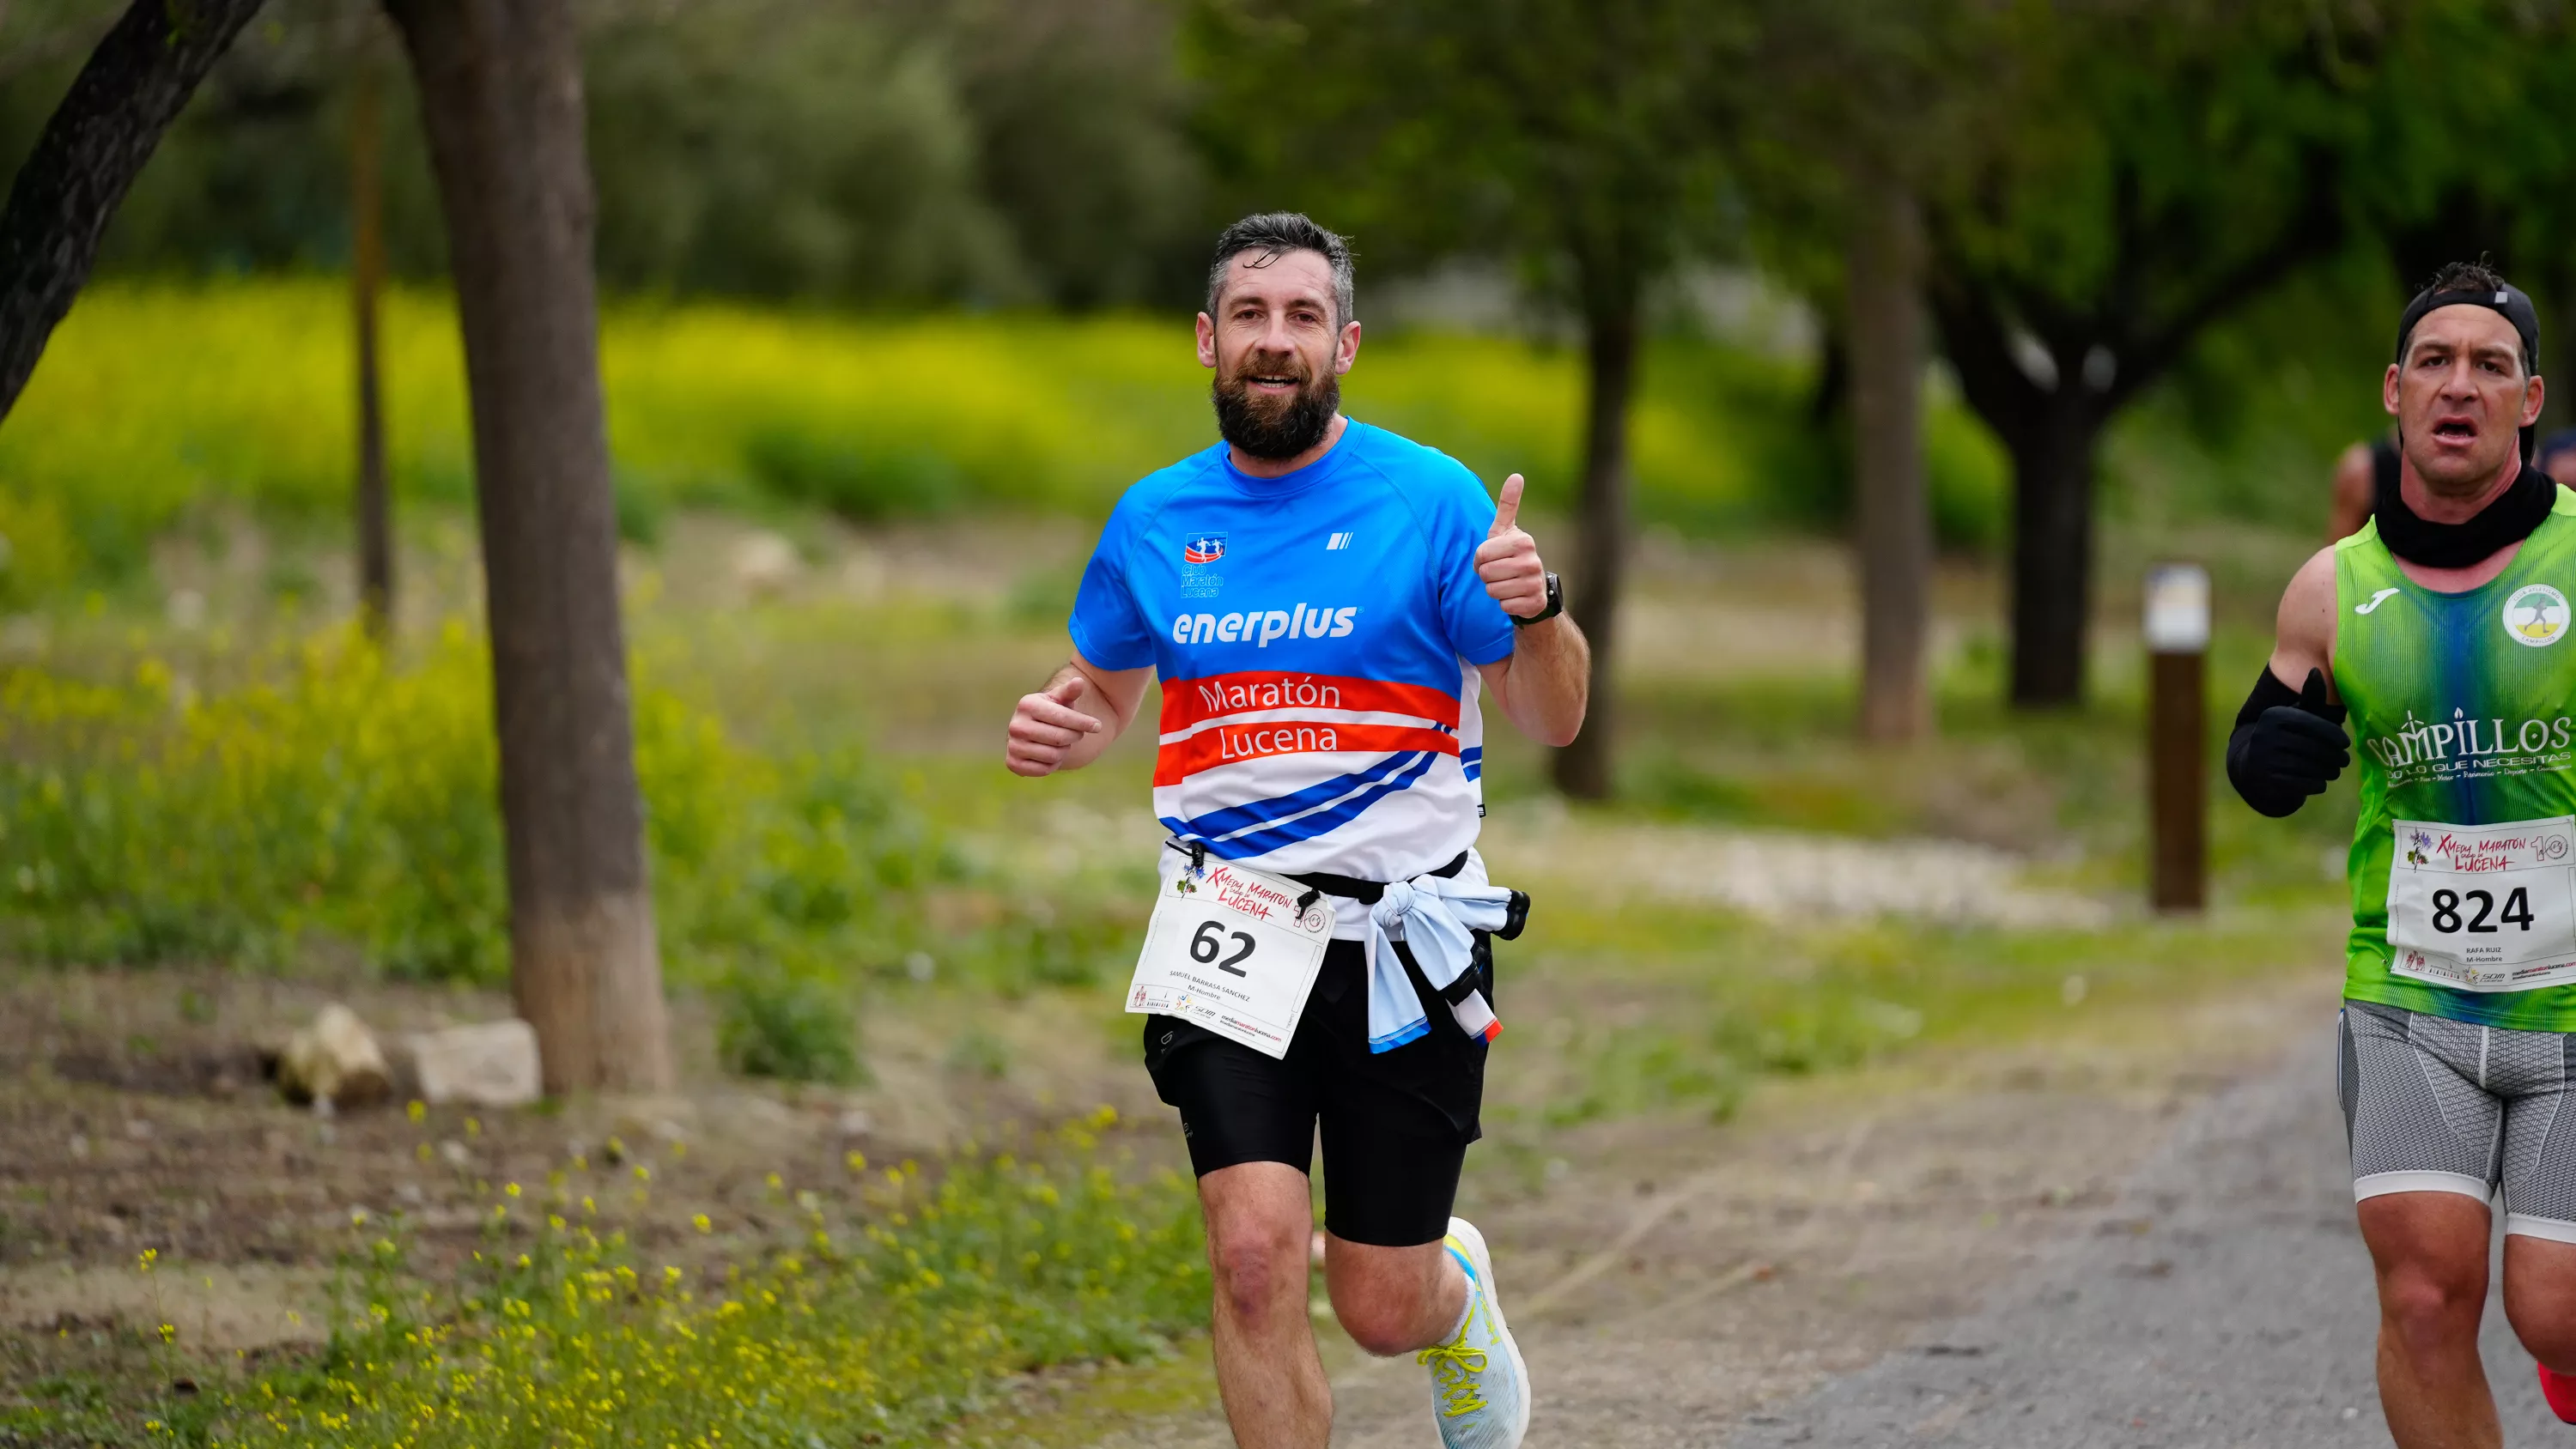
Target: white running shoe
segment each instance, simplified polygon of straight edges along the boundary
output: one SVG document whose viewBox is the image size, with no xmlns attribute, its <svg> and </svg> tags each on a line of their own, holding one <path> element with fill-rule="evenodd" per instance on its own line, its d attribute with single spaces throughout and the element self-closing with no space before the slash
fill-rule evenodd
<svg viewBox="0 0 2576 1449">
<path fill-rule="evenodd" d="M 1467 1317 L 1456 1340 L 1421 1351 L 1417 1360 L 1430 1368 L 1436 1415 L 1446 1449 L 1519 1449 L 1530 1418 L 1531 1394 L 1525 1362 L 1508 1330 L 1499 1302 L 1488 1248 L 1480 1232 L 1464 1219 L 1451 1217 L 1444 1245 L 1465 1271 L 1469 1280 Z"/>
</svg>

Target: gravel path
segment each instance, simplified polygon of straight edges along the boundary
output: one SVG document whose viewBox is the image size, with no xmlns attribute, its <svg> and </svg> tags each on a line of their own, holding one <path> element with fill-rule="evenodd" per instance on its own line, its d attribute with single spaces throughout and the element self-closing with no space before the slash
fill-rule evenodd
<svg viewBox="0 0 2576 1449">
<path fill-rule="evenodd" d="M 2067 1242 L 1985 1310 L 1944 1325 L 1908 1348 L 1793 1405 L 1747 1417 L 1728 1448 L 1973 1444 L 1992 1449 L 2222 1449 L 2387 1445 L 2370 1373 L 2375 1316 L 2367 1258 L 2353 1225 L 2346 1168 L 2321 1039 L 2273 1072 L 2222 1094 L 2199 1110 L 2104 1215 L 2104 1230 Z M 2550 1416 L 2533 1383 L 2531 1364 L 2491 1303 L 2484 1348 L 2511 1445 L 2564 1443 L 2575 1433 Z"/>
</svg>

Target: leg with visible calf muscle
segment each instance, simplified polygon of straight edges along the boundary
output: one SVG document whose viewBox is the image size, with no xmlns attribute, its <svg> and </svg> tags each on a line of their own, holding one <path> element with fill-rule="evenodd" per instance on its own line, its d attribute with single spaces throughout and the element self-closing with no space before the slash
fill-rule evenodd
<svg viewBox="0 0 2576 1449">
<path fill-rule="evenodd" d="M 2501 1449 L 2501 1427 L 2478 1352 L 2478 1332 L 2487 1290 L 2490 1219 L 2487 1204 L 2463 1194 L 2437 1191 L 2408 1191 L 2368 1198 L 2357 1206 L 2361 1230 L 2375 1263 L 2381 1311 L 2377 1375 L 2384 1411 L 2398 1449 Z"/>
<path fill-rule="evenodd" d="M 1212 1340 L 1218 1380 L 1228 1419 L 1240 1449 L 1325 1449 L 1330 1433 L 1331 1396 L 1313 1339 L 1307 1297 L 1309 1237 L 1312 1215 L 1308 1176 L 1295 1168 L 1278 1162 L 1249 1162 L 1211 1172 L 1199 1179 L 1214 1285 Z"/>
</svg>

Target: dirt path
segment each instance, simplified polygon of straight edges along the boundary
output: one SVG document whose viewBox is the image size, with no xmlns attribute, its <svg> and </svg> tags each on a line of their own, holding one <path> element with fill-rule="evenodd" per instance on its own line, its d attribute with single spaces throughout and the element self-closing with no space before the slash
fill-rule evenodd
<svg viewBox="0 0 2576 1449">
<path fill-rule="evenodd" d="M 2272 985 L 2162 1013 L 2087 1004 L 2042 1039 L 2006 1049 L 1920 1049 L 1897 1065 L 1763 1087 L 1731 1124 L 1685 1115 L 1610 1120 L 1490 1143 L 1473 1157 L 1461 1209 L 1487 1229 L 1540 1395 L 1532 1445 L 1709 1445 L 1733 1433 L 1823 1425 L 1843 1399 L 1804 1396 L 1882 1361 L 1935 1370 L 2002 1364 L 1997 1344 L 2052 1341 L 2062 1328 L 2046 1318 L 1965 1329 L 1981 1303 L 2005 1305 L 2072 1240 L 2154 1251 L 2127 1266 L 2153 1275 L 2166 1207 L 2140 1207 L 2122 1188 L 2219 1094 L 2277 1072 L 2284 1055 L 2321 1064 L 2334 980 L 2320 969 L 2294 987 Z M 0 1321 L 25 1329 L 135 1317 L 130 1269 L 138 1242 L 229 1271 L 200 1275 L 204 1300 L 168 1305 L 202 1339 L 252 1345 L 311 1333 L 287 1314 L 315 1292 L 313 1235 L 358 1208 L 406 1204 L 426 1219 L 468 1200 L 479 1178 L 532 1179 L 615 1133 L 663 1158 L 685 1140 L 700 1147 L 661 1187 L 728 1221 L 757 1225 L 767 1171 L 822 1182 L 855 1145 L 875 1156 L 935 1147 L 966 1123 L 1045 1114 L 1049 1102 L 1117 1101 L 1144 1151 L 1177 1146 L 1131 1061 L 1128 1031 L 1063 1033 L 1052 1056 L 1037 1050 L 1056 1007 L 1040 1000 L 978 1010 L 988 1029 L 1029 1042 L 1007 1081 L 977 1081 L 942 1060 L 963 1003 L 930 996 L 907 1006 L 907 1049 L 878 1057 L 879 1086 L 862 1092 L 750 1091 L 709 1078 L 680 1100 L 498 1115 L 479 1129 L 444 1109 L 416 1129 L 390 1110 L 322 1122 L 269 1101 L 215 1045 L 311 1011 L 315 985 L 104 975 L 22 981 L 0 1038 L 0 1188 Z M 1144 1372 L 1070 1373 L 1043 1389 L 1043 1414 L 961 1427 L 963 1442 L 1218 1446 L 1229 1442 L 1203 1359 Z M 1367 1361 L 1332 1335 L 1342 1445 L 1436 1444 L 1419 1369 Z M 386 991 L 357 997 L 369 1018 L 391 1026 L 496 1003 Z M 1917 1376 L 1865 1392 L 1979 1406 Z M 2290 1114 L 2282 1129 L 2334 1145 L 2333 1126 Z"/>
<path fill-rule="evenodd" d="M 1549 1191 L 1524 1196 L 1472 1172 L 1463 1206 L 1496 1243 L 1499 1277 L 1539 1392 L 1530 1444 L 1639 1446 L 1790 1443 L 1910 1443 L 1960 1424 L 1906 1374 L 1977 1375 L 2008 1340 L 2041 1355 L 2061 1329 L 2045 1310 L 2013 1320 L 1970 1316 L 2051 1271 L 2069 1250 L 2109 1246 L 2114 1289 L 2157 1283 L 2185 1259 L 2174 1205 L 2154 1196 L 2187 1170 L 2213 1112 L 2257 1089 L 2283 1105 L 2237 1152 L 2258 1167 L 2277 1137 L 2300 1149 L 2307 1178 L 2338 1143 L 2323 1073 L 2333 983 L 2317 979 L 2172 1011 L 2072 1018 L 2065 1036 L 2004 1052 L 1963 1054 L 1776 1091 L 1730 1126 L 1631 1123 L 1599 1132 Z M 1419 1372 L 1409 1361 L 1369 1362 L 1338 1341 L 1330 1346 L 1338 1407 L 1336 1445 L 1419 1448 L 1437 1442 Z M 1883 1361 L 1901 1366 L 1876 1396 L 1929 1405 L 1882 1439 L 1862 1434 L 1814 1391 Z M 1101 1420 L 1103 1442 L 1133 1446 L 1226 1445 L 1222 1418 L 1204 1398 L 1194 1411 L 1147 1420 Z M 2283 1207 L 2304 1226 L 2336 1218 L 2332 1173 Z M 2313 1391 L 2331 1369 L 2327 1344 L 2304 1342 L 2278 1362 Z M 1947 1443 L 2110 1443 L 2082 1435 L 2004 1441 L 1963 1429 Z M 2153 1187 L 2140 1197 L 2141 1163 L 2182 1163 Z M 2332 1285 L 2312 1255 L 2284 1271 Z M 2235 1439 L 2156 1438 L 2142 1444 L 2235 1443 Z M 1975 1404 L 2017 1407 L 2009 1393 L 1990 1392 Z M 2367 1369 L 2339 1342 L 2335 1364 Z M 2220 1272 L 2240 1254 L 2202 1254 Z M 2031 1367 L 2022 1380 L 2068 1389 Z"/>
<path fill-rule="evenodd" d="M 1798 1402 L 1748 1416 L 1726 1444 L 1732 1449 L 1809 1445 L 1854 1449 L 1932 1443 L 2035 1449 L 2077 1444 L 2136 1449 L 2330 1449 L 2388 1444 L 2371 1374 L 2376 1313 L 2366 1252 L 2354 1228 L 2340 1122 L 2325 1085 L 2321 1051 L 2305 1051 L 2198 1108 L 2109 1208 L 2097 1230 L 2062 1243 L 2039 1268 L 2000 1290 L 1986 1309 L 1938 1327 L 1899 1352 Z M 2556 1443 L 2567 1432 L 2548 1411 L 2498 1304 L 2491 1304 L 2482 1345 L 2510 1444 Z"/>
</svg>

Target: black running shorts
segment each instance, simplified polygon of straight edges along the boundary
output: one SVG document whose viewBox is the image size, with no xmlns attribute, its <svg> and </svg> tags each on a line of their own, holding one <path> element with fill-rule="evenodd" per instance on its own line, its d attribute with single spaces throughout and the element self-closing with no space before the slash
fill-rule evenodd
<svg viewBox="0 0 2576 1449">
<path fill-rule="evenodd" d="M 2409 1191 L 2447 1191 L 2488 1202 L 2501 1189 L 2507 1233 L 2576 1243 L 2576 1099 L 2576 1035 L 2494 1028 L 2350 1000 L 2340 1016 L 2338 1079 L 2348 1124 L 2356 1199 Z"/>
<path fill-rule="evenodd" d="M 1479 1112 L 1487 1046 L 1462 1032 L 1436 1004 L 1429 1034 L 1382 1054 L 1370 1053 L 1364 952 L 1359 941 L 1332 941 L 1287 1055 L 1278 1060 L 1174 1017 L 1147 1016 L 1144 1034 L 1145 1060 L 1162 1101 L 1178 1109 L 1196 1174 L 1254 1161 L 1280 1162 L 1310 1173 L 1318 1124 L 1322 1142 L 1327 1229 L 1347 1242 L 1400 1247 L 1439 1242 L 1447 1230 L 1466 1147 L 1480 1135 Z"/>
</svg>

